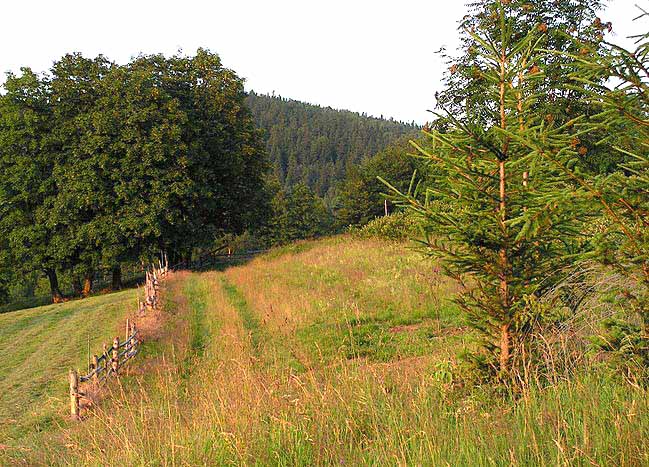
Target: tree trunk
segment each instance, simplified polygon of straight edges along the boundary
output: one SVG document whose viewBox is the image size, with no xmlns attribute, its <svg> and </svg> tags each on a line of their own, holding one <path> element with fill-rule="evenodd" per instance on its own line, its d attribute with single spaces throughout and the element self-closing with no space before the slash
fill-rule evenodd
<svg viewBox="0 0 649 467">
<path fill-rule="evenodd" d="M 75 296 L 81 296 L 82 294 L 82 286 L 80 278 L 78 276 L 74 276 L 72 280 L 73 292 Z"/>
<path fill-rule="evenodd" d="M 501 373 L 507 372 L 510 353 L 510 344 L 511 340 L 510 335 L 508 319 L 509 311 L 509 298 L 508 275 L 509 265 L 506 242 L 500 250 L 500 292 L 501 304 L 504 317 L 504 322 L 501 326 L 500 353 L 500 369 Z M 506 235 L 505 227 L 504 223 L 506 218 L 506 201 L 505 168 L 504 161 L 500 161 L 500 212 L 503 225 L 503 235 Z M 505 236 L 502 241 L 507 241 Z"/>
<path fill-rule="evenodd" d="M 63 296 L 60 290 L 58 279 L 55 269 L 48 268 L 44 271 L 49 281 L 52 300 L 53 303 L 59 303 L 63 302 Z"/>
<path fill-rule="evenodd" d="M 509 324 L 503 324 L 501 327 L 500 350 L 501 348 L 500 357 L 500 369 L 503 374 L 507 371 L 509 365 L 511 338 L 509 327 Z"/>
<path fill-rule="evenodd" d="M 111 287 L 113 291 L 114 291 L 118 290 L 122 288 L 122 273 L 120 265 L 117 265 L 112 267 L 112 283 Z"/>
<path fill-rule="evenodd" d="M 84 298 L 89 296 L 92 291 L 93 279 L 94 274 L 92 272 L 84 274 L 84 277 L 82 295 Z"/>
<path fill-rule="evenodd" d="M 508 281 L 510 268 L 508 254 L 508 235 L 506 223 L 507 219 L 506 169 L 505 164 L 508 154 L 510 141 L 507 137 L 503 143 L 501 159 L 499 161 L 499 213 L 502 233 L 501 246 L 499 253 L 500 267 L 499 282 L 502 317 L 500 343 L 500 371 L 502 375 L 508 371 L 510 355 L 510 349 L 511 339 L 509 325 L 509 310 L 510 308 L 509 285 Z M 506 76 L 505 71 L 505 65 L 507 58 L 504 49 L 501 56 L 500 71 L 500 127 L 505 130 L 507 126 L 505 106 Z"/>
</svg>

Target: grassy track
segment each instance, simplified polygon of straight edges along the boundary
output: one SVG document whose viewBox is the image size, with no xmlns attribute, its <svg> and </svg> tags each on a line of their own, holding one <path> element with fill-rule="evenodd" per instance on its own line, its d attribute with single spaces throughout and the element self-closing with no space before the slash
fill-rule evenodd
<svg viewBox="0 0 649 467">
<path fill-rule="evenodd" d="M 179 275 L 168 287 L 165 331 L 142 366 L 149 368 L 137 388 L 105 401 L 95 415 L 81 425 L 64 430 L 71 447 L 51 446 L 45 454 L 48 463 L 103 465 L 603 465 L 649 465 L 649 405 L 646 391 L 620 383 L 593 371 L 544 389 L 532 389 L 514 404 L 480 388 L 462 390 L 452 386 L 457 352 L 471 345 L 470 336 L 450 301 L 456 286 L 441 275 L 436 266 L 400 246 L 338 237 L 291 246 L 222 272 Z"/>
<path fill-rule="evenodd" d="M 281 255 L 273 254 L 242 267 L 229 269 L 225 274 L 229 283 L 235 286 L 263 323 L 271 340 L 271 351 L 282 347 L 297 358 L 307 369 L 329 364 L 342 358 L 387 363 L 414 357 L 432 356 L 431 360 L 451 357 L 449 349 L 465 339 L 456 308 L 450 301 L 455 291 L 455 285 L 440 274 L 437 268 L 413 252 L 404 252 L 403 245 L 389 245 L 368 241 L 349 243 L 348 237 L 337 237 L 316 243 L 298 244 L 294 251 L 288 250 Z"/>
<path fill-rule="evenodd" d="M 206 327 L 205 318 L 206 308 L 206 298 L 209 291 L 205 288 L 204 284 L 195 277 L 191 277 L 186 281 L 185 286 L 184 294 L 188 299 L 190 331 L 190 337 L 188 357 L 193 358 L 201 357 L 204 351 L 209 335 L 209 331 Z"/>
<path fill-rule="evenodd" d="M 263 339 L 261 325 L 256 313 L 251 309 L 242 293 L 224 277 L 222 277 L 221 283 L 229 301 L 237 311 L 240 319 L 244 328 L 249 334 L 253 351 L 258 354 Z"/>
</svg>

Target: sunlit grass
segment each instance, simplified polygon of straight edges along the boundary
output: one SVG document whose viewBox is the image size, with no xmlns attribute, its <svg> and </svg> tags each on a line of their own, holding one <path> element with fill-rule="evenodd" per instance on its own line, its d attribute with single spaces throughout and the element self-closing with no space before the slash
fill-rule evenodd
<svg viewBox="0 0 649 467">
<path fill-rule="evenodd" d="M 463 387 L 456 382 L 456 353 L 472 343 L 468 332 L 450 299 L 456 286 L 441 275 L 435 265 L 401 246 L 354 240 L 346 236 L 295 245 L 223 272 L 179 275 L 167 284 L 164 329 L 136 364 L 143 370 L 129 377 L 82 423 L 64 429 L 61 444 L 48 446 L 39 458 L 50 464 L 133 465 L 648 465 L 649 405 L 646 392 L 587 368 L 573 378 L 542 388 L 531 386 L 514 400 L 482 387 Z"/>
</svg>

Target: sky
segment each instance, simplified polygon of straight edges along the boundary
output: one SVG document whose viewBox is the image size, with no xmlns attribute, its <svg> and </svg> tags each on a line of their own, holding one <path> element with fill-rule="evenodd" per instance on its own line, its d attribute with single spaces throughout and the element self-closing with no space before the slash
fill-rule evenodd
<svg viewBox="0 0 649 467">
<path fill-rule="evenodd" d="M 446 66 L 436 53 L 442 46 L 453 51 L 458 44 L 457 23 L 465 13 L 464 0 L 340 0 L 318 1 L 306 0 L 152 1 L 146 0 L 112 1 L 72 0 L 44 1 L 22 0 L 3 3 L 0 8 L 4 21 L 0 33 L 0 72 L 17 71 L 24 65 L 38 71 L 47 71 L 54 61 L 66 53 L 76 51 L 90 57 L 102 54 L 119 63 L 124 63 L 139 53 L 190 54 L 201 46 L 219 54 L 224 64 L 246 80 L 246 89 L 261 93 L 271 93 L 316 104 L 420 123 L 431 119 L 428 110 L 434 107 L 434 93 L 442 88 L 441 81 Z M 624 37 L 639 32 L 640 23 L 630 21 L 638 14 L 635 5 L 648 0 L 609 0 L 609 5 L 601 18 L 614 24 L 614 40 L 628 44 Z"/>
</svg>

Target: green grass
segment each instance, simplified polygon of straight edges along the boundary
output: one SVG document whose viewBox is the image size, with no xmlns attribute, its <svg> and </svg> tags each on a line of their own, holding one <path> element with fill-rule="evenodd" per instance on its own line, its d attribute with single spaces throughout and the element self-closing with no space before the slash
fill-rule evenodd
<svg viewBox="0 0 649 467">
<path fill-rule="evenodd" d="M 385 362 L 430 354 L 449 356 L 447 349 L 466 337 L 456 335 L 464 323 L 452 301 L 454 285 L 439 274 L 432 263 L 424 261 L 418 253 L 406 249 L 400 244 L 387 245 L 377 241 L 351 242 L 349 236 L 341 236 L 310 242 L 298 243 L 294 248 L 286 247 L 273 251 L 250 264 L 227 272 L 229 288 L 236 283 L 240 295 L 244 295 L 248 305 L 264 318 L 272 349 L 283 348 L 302 362 L 305 367 L 312 367 L 320 362 L 360 358 L 375 362 Z"/>
<path fill-rule="evenodd" d="M 237 288 L 233 285 L 224 277 L 222 277 L 221 281 L 224 291 L 225 291 L 230 302 L 236 309 L 241 319 L 244 328 L 248 333 L 254 352 L 258 354 L 261 346 L 263 337 L 260 322 L 257 316 L 247 303 L 245 298 Z"/>
<path fill-rule="evenodd" d="M 203 283 L 199 282 L 194 276 L 186 281 L 184 293 L 189 302 L 190 317 L 189 315 L 190 331 L 189 354 L 198 357 L 202 356 L 209 335 L 209 331 L 206 327 L 205 323 L 206 297 L 208 293 Z"/>
<path fill-rule="evenodd" d="M 0 462 L 3 455 L 14 455 L 17 449 L 31 449 L 43 442 L 43 437 L 66 423 L 67 405 L 67 373 L 69 368 L 80 368 L 83 372 L 87 367 L 88 343 L 93 354 L 99 351 L 103 342 L 111 342 L 115 335 L 122 334 L 121 321 L 125 314 L 136 307 L 134 293 L 131 289 L 122 292 L 59 304 L 0 314 L 0 440 L 7 448 L 0 451 Z"/>
<path fill-rule="evenodd" d="M 42 306 L 46 306 L 51 303 L 51 296 L 39 296 L 37 297 L 31 297 L 23 298 L 16 300 L 11 303 L 0 305 L 0 314 L 6 313 L 19 310 L 24 309 Z"/>
<path fill-rule="evenodd" d="M 485 387 L 460 384 L 456 354 L 472 345 L 471 336 L 451 299 L 456 292 L 455 284 L 440 275 L 435 265 L 399 245 L 344 236 L 304 243 L 277 251 L 225 271 L 179 275 L 166 285 L 164 334 L 145 345 L 154 349 L 135 362 L 147 370 L 128 390 L 112 395 L 85 423 L 59 428 L 43 419 L 41 429 L 57 432 L 67 443 L 49 443 L 24 456 L 29 464 L 35 459 L 51 464 L 98 465 L 555 465 L 649 465 L 649 397 L 644 389 L 630 386 L 594 363 L 568 379 L 559 379 L 555 385 L 540 387 L 533 385 L 513 399 Z M 53 335 L 67 318 L 61 317 L 38 331 Z M 63 378 L 57 402 L 65 410 L 66 392 Z M 24 326 L 7 320 L 7 329 Z M 39 388 L 33 377 L 26 386 Z"/>
</svg>

